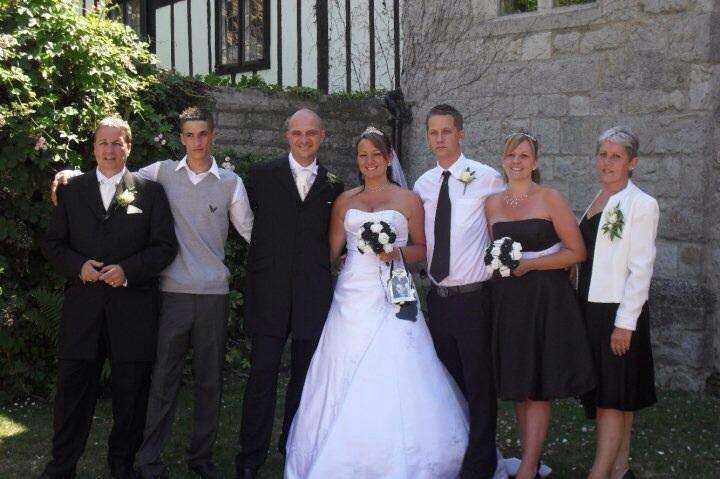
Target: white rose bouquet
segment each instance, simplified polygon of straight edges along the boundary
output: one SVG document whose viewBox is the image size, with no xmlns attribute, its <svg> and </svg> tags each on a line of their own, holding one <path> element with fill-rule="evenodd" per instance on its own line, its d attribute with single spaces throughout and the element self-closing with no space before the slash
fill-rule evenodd
<svg viewBox="0 0 720 479">
<path fill-rule="evenodd" d="M 494 241 L 486 250 L 484 262 L 488 271 L 499 274 L 502 277 L 508 277 L 515 268 L 519 265 L 519 261 L 522 257 L 522 247 L 521 243 L 513 241 L 510 237 L 504 237 Z"/>
<path fill-rule="evenodd" d="M 387 253 L 391 252 L 396 239 L 396 234 L 388 223 L 383 221 L 377 222 L 368 222 L 364 223 L 357 233 L 359 239 L 357 246 L 359 251 L 364 254 L 369 253 L 379 254 L 384 252 Z"/>
</svg>

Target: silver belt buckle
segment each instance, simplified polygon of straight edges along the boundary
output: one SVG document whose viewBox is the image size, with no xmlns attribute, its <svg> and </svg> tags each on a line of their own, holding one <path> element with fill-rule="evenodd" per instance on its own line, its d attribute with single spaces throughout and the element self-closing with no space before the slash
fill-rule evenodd
<svg viewBox="0 0 720 479">
<path fill-rule="evenodd" d="M 449 295 L 449 290 L 447 287 L 439 286 L 440 285 L 436 286 L 438 296 L 443 298 L 447 298 Z"/>
</svg>

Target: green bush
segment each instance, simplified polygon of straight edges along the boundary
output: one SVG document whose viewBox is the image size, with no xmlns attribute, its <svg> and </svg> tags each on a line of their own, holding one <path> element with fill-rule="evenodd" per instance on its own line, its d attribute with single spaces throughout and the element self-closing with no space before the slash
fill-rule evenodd
<svg viewBox="0 0 720 479">
<path fill-rule="evenodd" d="M 0 219 L 0 401 L 25 396 L 47 397 L 53 388 L 56 356 L 55 342 L 64 282 L 45 261 L 38 248 L 51 210 L 48 187 L 54 172 L 68 167 L 86 170 L 93 167 L 92 136 L 96 122 L 108 114 L 116 113 L 129 121 L 133 130 L 133 149 L 128 162 L 131 169 L 157 160 L 182 156 L 176 125 L 179 112 L 191 104 L 209 106 L 208 84 L 202 81 L 159 70 L 149 48 L 130 28 L 109 19 L 103 10 L 83 16 L 77 14 L 75 0 L 0 0 L 0 208 L 2 212 Z M 242 279 L 245 248 L 237 238 L 232 237 L 229 258 L 235 288 Z M 241 175 L 252 158 L 243 159 L 232 157 Z M 242 349 L 230 355 L 236 365 L 245 365 L 236 355 L 245 355 Z M 241 345 L 241 332 L 235 327 L 235 344 Z M 237 292 L 232 299 L 235 307 L 243 301 Z"/>
</svg>

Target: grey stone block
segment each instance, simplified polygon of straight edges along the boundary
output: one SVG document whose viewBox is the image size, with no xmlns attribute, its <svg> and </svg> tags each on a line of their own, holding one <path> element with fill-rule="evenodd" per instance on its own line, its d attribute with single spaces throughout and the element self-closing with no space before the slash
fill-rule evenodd
<svg viewBox="0 0 720 479">
<path fill-rule="evenodd" d="M 597 87 L 597 74 L 598 64 L 594 56 L 567 56 L 550 61 L 533 64 L 528 77 L 525 81 L 525 88 L 530 88 L 532 92 L 537 94 L 587 92 Z"/>
<path fill-rule="evenodd" d="M 590 101 L 589 97 L 582 95 L 577 95 L 569 97 L 568 106 L 569 104 L 568 112 L 570 116 L 586 116 L 590 114 Z"/>
<path fill-rule="evenodd" d="M 518 117 L 529 117 L 537 115 L 539 111 L 539 98 L 536 96 L 515 96 L 513 99 L 513 116 Z"/>
<path fill-rule="evenodd" d="M 618 24 L 612 24 L 604 26 L 596 30 L 589 31 L 584 34 L 580 42 L 579 50 L 582 54 L 598 50 L 611 50 L 619 47 L 627 40 L 627 29 L 623 23 Z"/>
<path fill-rule="evenodd" d="M 560 128 L 561 138 L 560 152 L 564 154 L 577 155 L 577 154 L 590 155 L 594 155 L 595 151 L 596 140 L 600 134 L 614 123 L 611 119 L 603 117 L 570 117 L 560 120 L 561 124 Z"/>
<path fill-rule="evenodd" d="M 690 2 L 689 0 L 643 0 L 641 1 L 644 11 L 651 13 L 658 13 L 679 12 L 687 10 Z"/>
<path fill-rule="evenodd" d="M 538 118 L 532 120 L 531 125 L 531 130 L 536 136 L 540 144 L 540 148 L 542 152 L 551 154 L 558 153 L 560 149 L 560 121 L 556 119 Z"/>
<path fill-rule="evenodd" d="M 655 264 L 655 276 L 662 278 L 670 278 L 677 277 L 678 269 L 678 244 L 664 240 L 657 240 L 657 250 Z"/>
<path fill-rule="evenodd" d="M 564 33 L 559 33 L 555 34 L 553 41 L 553 45 L 555 52 L 560 53 L 572 53 L 578 50 L 579 43 L 581 36 L 580 32 L 574 31 Z"/>
<path fill-rule="evenodd" d="M 567 96 L 555 94 L 556 95 L 541 95 L 537 97 L 538 101 L 538 110 L 536 113 L 544 117 L 559 117 L 567 115 L 569 110 L 569 100 Z"/>
<path fill-rule="evenodd" d="M 552 36 L 551 32 L 542 32 L 526 36 L 523 43 L 522 55 L 522 59 L 526 61 L 548 59 L 552 56 L 552 44 L 551 42 Z"/>
<path fill-rule="evenodd" d="M 689 109 L 712 110 L 716 108 L 720 97 L 720 65 L 714 65 L 710 66 L 702 65 L 693 65 L 690 72 L 689 99 Z"/>
<path fill-rule="evenodd" d="M 617 115 L 624 100 L 624 93 L 621 91 L 613 91 L 611 92 L 593 91 L 590 96 L 589 107 L 591 115 L 608 115 L 612 116 Z"/>
</svg>

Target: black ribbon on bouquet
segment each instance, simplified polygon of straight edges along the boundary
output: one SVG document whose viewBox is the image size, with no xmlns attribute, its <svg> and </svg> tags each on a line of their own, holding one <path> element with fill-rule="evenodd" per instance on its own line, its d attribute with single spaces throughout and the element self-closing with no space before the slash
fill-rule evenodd
<svg viewBox="0 0 720 479">
<path fill-rule="evenodd" d="M 397 318 L 413 322 L 417 321 L 418 309 L 418 303 L 417 299 L 410 301 L 406 301 L 402 303 L 393 303 L 397 310 L 395 314 Z M 409 285 L 415 292 L 412 276 L 405 269 L 410 285 Z M 394 266 L 394 261 L 391 261 L 390 268 L 390 277 L 389 282 L 392 282 Z M 405 265 L 404 254 L 403 256 L 402 248 L 398 248 L 400 253 L 402 263 Z"/>
</svg>

